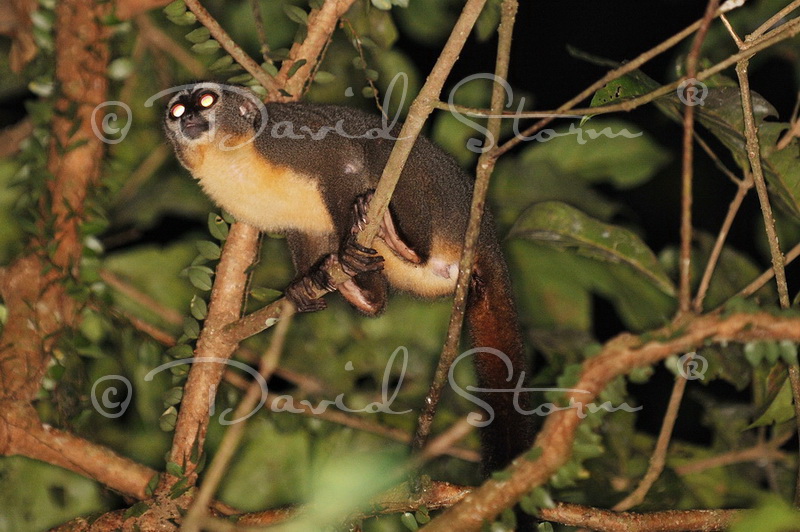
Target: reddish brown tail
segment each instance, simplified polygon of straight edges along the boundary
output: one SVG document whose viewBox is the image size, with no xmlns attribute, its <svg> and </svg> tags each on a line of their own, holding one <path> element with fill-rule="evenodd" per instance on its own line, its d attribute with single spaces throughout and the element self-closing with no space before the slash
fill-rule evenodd
<svg viewBox="0 0 800 532">
<path fill-rule="evenodd" d="M 497 252 L 479 253 L 467 302 L 466 319 L 473 348 L 491 348 L 484 351 L 478 351 L 474 359 L 479 387 L 483 389 L 512 390 L 519 385 L 523 371 L 525 376 L 520 386 L 526 386 L 530 373 L 523 346 L 523 342 L 506 267 L 498 248 Z M 534 418 L 520 411 L 530 410 L 528 394 L 519 393 L 515 405 L 515 394 L 511 391 L 499 391 L 477 394 L 493 409 L 494 419 L 481 432 L 484 473 L 488 475 L 493 471 L 504 468 L 511 460 L 531 447 L 534 437 Z"/>
</svg>

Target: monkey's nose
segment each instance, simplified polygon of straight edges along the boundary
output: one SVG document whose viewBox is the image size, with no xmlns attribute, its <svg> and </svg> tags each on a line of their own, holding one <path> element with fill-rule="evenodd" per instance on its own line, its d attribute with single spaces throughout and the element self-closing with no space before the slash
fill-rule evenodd
<svg viewBox="0 0 800 532">
<path fill-rule="evenodd" d="M 192 139 L 196 139 L 203 133 L 209 130 L 209 125 L 208 121 L 201 117 L 193 114 L 188 114 L 181 117 L 181 130 L 184 135 Z"/>
</svg>

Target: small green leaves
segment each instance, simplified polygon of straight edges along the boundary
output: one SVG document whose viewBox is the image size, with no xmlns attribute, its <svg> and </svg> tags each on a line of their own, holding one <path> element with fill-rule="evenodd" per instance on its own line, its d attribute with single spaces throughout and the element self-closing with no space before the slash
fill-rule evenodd
<svg viewBox="0 0 800 532">
<path fill-rule="evenodd" d="M 304 26 L 308 25 L 308 14 L 301 8 L 297 6 L 291 5 L 284 5 L 283 9 L 288 18 L 294 22 Z"/>
<path fill-rule="evenodd" d="M 171 475 L 178 478 L 182 477 L 184 473 L 182 467 L 178 464 L 176 462 L 168 461 L 166 465 L 166 472 Z"/>
<path fill-rule="evenodd" d="M 159 426 L 162 431 L 166 432 L 170 432 L 174 430 L 175 424 L 177 420 L 177 409 L 173 406 L 169 406 L 162 414 L 159 419 Z M 169 472 L 175 476 L 180 476 L 173 474 L 175 473 Z M 167 466 L 169 471 L 169 463 Z"/>
<path fill-rule="evenodd" d="M 228 68 L 232 67 L 234 62 L 232 57 L 226 54 L 215 61 L 209 66 L 209 71 L 216 72 L 228 69 Z"/>
<path fill-rule="evenodd" d="M 290 78 L 303 66 L 307 63 L 307 60 L 303 59 L 301 59 L 294 62 L 286 75 Z"/>
<path fill-rule="evenodd" d="M 221 250 L 220 246 L 213 242 L 209 241 L 197 241 L 196 246 L 198 251 L 202 257 L 208 260 L 218 260 L 221 254 Z"/>
<path fill-rule="evenodd" d="M 601 222 L 588 216 L 567 204 L 552 201 L 537 204 L 526 211 L 517 221 L 511 231 L 510 236 L 531 240 L 559 247 L 573 249 L 579 254 L 603 261 L 615 263 L 623 263 L 634 269 L 638 274 L 647 279 L 668 295 L 674 294 L 674 286 L 654 254 L 636 234 L 629 230 Z"/>
<path fill-rule="evenodd" d="M 207 291 L 211 289 L 213 285 L 211 277 L 214 271 L 209 268 L 202 266 L 192 266 L 187 269 L 187 273 L 189 280 L 193 286 L 203 291 Z"/>
<path fill-rule="evenodd" d="M 544 488 L 540 486 L 531 491 L 528 495 L 524 496 L 520 501 L 520 506 L 522 510 L 531 515 L 537 515 L 541 508 L 552 508 L 555 504 L 548 492 Z"/>
<path fill-rule="evenodd" d="M 184 323 L 184 334 L 187 338 L 192 339 L 196 339 L 199 335 L 200 330 L 200 326 L 198 321 L 192 318 L 185 318 Z"/>
<path fill-rule="evenodd" d="M 190 311 L 193 317 L 199 320 L 204 320 L 207 315 L 208 309 L 206 301 L 202 298 L 194 295 L 190 303 Z"/>
<path fill-rule="evenodd" d="M 209 39 L 201 43 L 194 44 L 191 48 L 194 52 L 203 55 L 209 55 L 216 52 L 220 49 L 220 45 L 215 39 Z"/>
<path fill-rule="evenodd" d="M 154 474 L 150 479 L 145 489 L 145 495 L 150 496 L 154 494 L 157 487 L 160 479 L 158 474 Z"/>
<path fill-rule="evenodd" d="M 208 219 L 208 228 L 212 236 L 222 241 L 226 239 L 229 231 L 229 227 L 222 217 L 213 213 L 210 213 Z"/>
<path fill-rule="evenodd" d="M 167 17 L 178 17 L 184 14 L 188 10 L 183 0 L 175 0 L 166 6 L 163 11 Z"/>
<path fill-rule="evenodd" d="M 177 386 L 171 388 L 165 393 L 164 398 L 164 404 L 165 408 L 179 404 L 182 398 L 183 392 L 183 388 Z"/>
<path fill-rule="evenodd" d="M 409 530 L 414 532 L 420 529 L 414 515 L 410 512 L 404 512 L 401 518 L 401 523 Z"/>
<path fill-rule="evenodd" d="M 210 34 L 209 30 L 205 27 L 200 27 L 185 35 L 185 38 L 190 42 L 196 44 L 204 43 L 210 39 Z"/>
<path fill-rule="evenodd" d="M 245 85 L 253 79 L 251 74 L 247 73 L 242 73 L 228 78 L 227 82 L 234 84 L 241 84 Z"/>
<path fill-rule="evenodd" d="M 127 508 L 123 514 L 123 518 L 126 519 L 133 517 L 134 518 L 142 516 L 146 512 L 150 509 L 149 504 L 145 501 L 140 501 Z"/>
<path fill-rule="evenodd" d="M 189 358 L 193 356 L 193 349 L 191 345 L 185 344 L 180 344 L 170 348 L 165 352 L 165 356 L 175 359 L 180 359 Z"/>
<path fill-rule="evenodd" d="M 751 429 L 756 427 L 775 424 L 779 424 L 792 419 L 795 415 L 791 388 L 790 383 L 786 375 L 782 376 L 785 379 L 775 395 L 765 406 L 752 424 L 746 428 Z"/>
</svg>

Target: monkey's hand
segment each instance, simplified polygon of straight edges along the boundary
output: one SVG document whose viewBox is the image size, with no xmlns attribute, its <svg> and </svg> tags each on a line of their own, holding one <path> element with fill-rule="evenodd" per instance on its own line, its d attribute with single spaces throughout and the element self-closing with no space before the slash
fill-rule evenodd
<svg viewBox="0 0 800 532">
<path fill-rule="evenodd" d="M 334 254 L 328 255 L 318 263 L 306 274 L 292 282 L 287 288 L 284 295 L 293 303 L 299 312 L 310 312 L 326 309 L 326 304 L 325 300 L 321 298 L 317 298 L 315 294 L 320 290 L 331 292 L 336 290 L 336 286 L 328 271 L 332 267 L 338 262 L 338 258 Z"/>
</svg>

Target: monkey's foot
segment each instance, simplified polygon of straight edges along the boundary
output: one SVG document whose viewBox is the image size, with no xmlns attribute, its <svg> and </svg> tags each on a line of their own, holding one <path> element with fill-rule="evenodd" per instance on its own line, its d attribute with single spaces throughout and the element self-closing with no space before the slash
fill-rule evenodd
<svg viewBox="0 0 800 532">
<path fill-rule="evenodd" d="M 327 256 L 319 263 L 312 268 L 307 274 L 292 282 L 287 288 L 284 295 L 293 303 L 299 312 L 310 312 L 324 310 L 327 306 L 324 299 L 315 296 L 321 290 L 328 292 L 336 291 L 336 287 L 328 271 L 338 260 L 333 254 Z"/>
<path fill-rule="evenodd" d="M 342 267 L 343 271 L 352 277 L 358 274 L 373 271 L 382 271 L 384 267 L 384 259 L 375 249 L 366 247 L 357 243 L 355 234 L 350 234 L 340 249 L 338 260 Z"/>
<path fill-rule="evenodd" d="M 371 190 L 357 197 L 353 207 L 354 221 L 351 230 L 351 234 L 355 235 L 362 231 L 368 223 L 368 217 L 367 215 L 370 201 L 374 195 L 374 190 Z"/>
<path fill-rule="evenodd" d="M 401 257 L 406 260 L 415 264 L 420 264 L 422 261 L 416 252 L 409 246 L 405 242 L 400 236 L 390 211 L 387 209 L 381 222 L 377 235 L 380 238 L 394 251 Z M 374 190 L 371 190 L 357 197 L 354 206 L 354 223 L 351 229 L 351 234 L 355 235 L 362 231 L 368 222 L 367 214 L 369 205 L 374 195 Z"/>
</svg>

